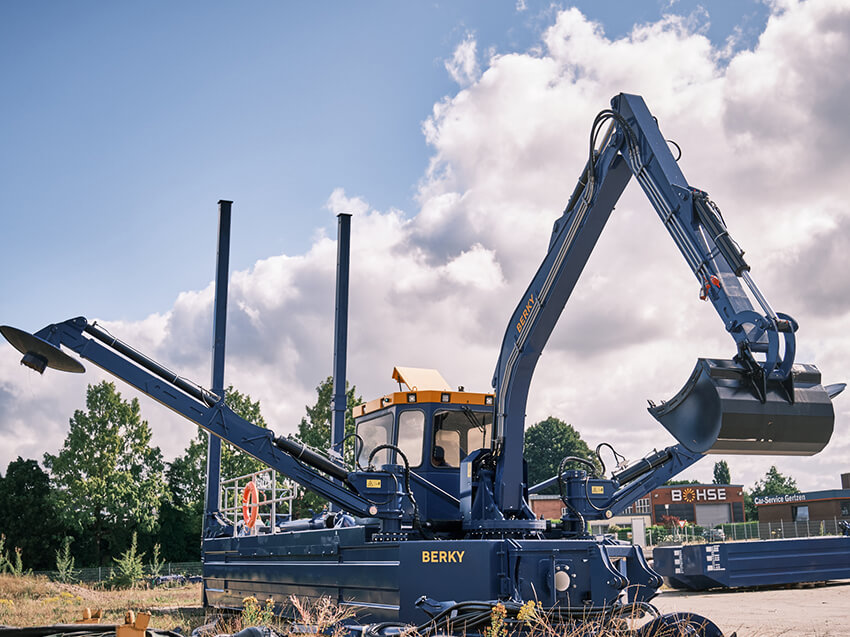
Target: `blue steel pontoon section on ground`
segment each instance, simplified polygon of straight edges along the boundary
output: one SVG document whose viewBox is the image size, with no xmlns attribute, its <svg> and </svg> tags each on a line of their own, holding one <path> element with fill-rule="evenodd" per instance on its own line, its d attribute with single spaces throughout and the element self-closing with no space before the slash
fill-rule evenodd
<svg viewBox="0 0 850 637">
<path fill-rule="evenodd" d="M 673 587 L 695 590 L 705 590 L 710 588 L 768 586 L 845 579 L 850 579 L 850 537 L 846 536 L 770 540 L 656 547 L 653 552 L 654 570 L 665 577 Z"/>
</svg>

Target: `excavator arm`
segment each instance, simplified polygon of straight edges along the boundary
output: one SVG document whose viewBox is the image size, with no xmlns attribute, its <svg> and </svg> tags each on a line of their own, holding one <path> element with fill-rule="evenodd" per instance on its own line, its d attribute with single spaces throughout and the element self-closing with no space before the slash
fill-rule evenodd
<svg viewBox="0 0 850 637">
<path fill-rule="evenodd" d="M 528 391 L 537 362 L 610 215 L 629 180 L 635 178 L 700 284 L 700 297 L 711 302 L 737 346 L 733 361 L 700 359 L 688 383 L 675 398 L 649 410 L 680 442 L 689 456 L 708 452 L 743 453 L 813 454 L 823 448 L 831 436 L 834 418 L 830 393 L 820 385 L 820 374 L 813 365 L 794 366 L 796 322 L 788 315 L 774 312 L 754 282 L 743 252 L 729 234 L 720 211 L 705 192 L 689 185 L 642 97 L 622 93 L 612 99 L 612 108 L 598 114 L 591 129 L 589 158 L 566 208 L 554 225 L 548 252 L 511 318 L 504 337 L 493 380 L 496 399 L 493 450 L 495 461 L 495 498 L 500 511 L 508 517 L 527 517 L 524 495 L 523 434 Z"/>
</svg>

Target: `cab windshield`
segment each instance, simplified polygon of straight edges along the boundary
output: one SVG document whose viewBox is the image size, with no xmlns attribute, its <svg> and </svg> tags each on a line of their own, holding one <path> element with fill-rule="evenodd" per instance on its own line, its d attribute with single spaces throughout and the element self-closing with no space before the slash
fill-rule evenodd
<svg viewBox="0 0 850 637">
<path fill-rule="evenodd" d="M 358 459 L 361 465 L 366 466 L 369 456 L 378 446 L 390 444 L 395 445 L 404 453 L 411 467 L 419 466 L 422 461 L 422 452 L 424 432 L 425 415 L 423 411 L 419 409 L 401 411 L 398 416 L 398 431 L 394 434 L 393 423 L 393 414 L 389 412 L 357 424 L 357 447 L 359 451 Z M 390 449 L 382 449 L 376 453 L 372 461 L 372 465 L 379 466 L 390 463 L 392 457 Z M 396 457 L 395 462 L 401 463 L 401 459 Z"/>
<path fill-rule="evenodd" d="M 391 413 L 385 413 L 377 417 L 357 424 L 358 439 L 357 444 L 358 452 L 357 457 L 359 465 L 366 466 L 369 460 L 370 453 L 378 446 L 393 443 L 393 417 Z M 376 453 L 372 461 L 372 465 L 379 466 L 389 463 L 389 449 L 382 449 Z"/>
<path fill-rule="evenodd" d="M 431 455 L 431 464 L 436 467 L 459 467 L 461 461 L 473 450 L 490 447 L 493 417 L 492 412 L 482 413 L 475 412 L 465 407 L 458 410 L 450 410 L 438 411 L 434 417 L 434 442 Z"/>
</svg>

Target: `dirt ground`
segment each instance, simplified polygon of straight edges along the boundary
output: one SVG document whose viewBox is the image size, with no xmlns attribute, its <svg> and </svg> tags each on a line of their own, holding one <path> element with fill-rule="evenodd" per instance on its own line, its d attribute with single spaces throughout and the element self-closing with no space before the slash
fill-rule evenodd
<svg viewBox="0 0 850 637">
<path fill-rule="evenodd" d="M 150 589 L 131 589 L 113 590 L 53 582 L 39 576 L 14 577 L 3 573 L 0 577 L 0 625 L 15 626 L 40 626 L 58 623 L 71 623 L 81 618 L 85 608 L 102 609 L 104 613 L 103 623 L 123 623 L 125 610 L 152 610 L 151 627 L 169 630 L 180 626 L 186 634 L 193 628 L 204 622 L 203 612 L 200 607 L 201 595 L 201 584 L 192 584 L 176 587 L 162 587 Z M 162 607 L 173 609 L 168 612 L 162 611 Z"/>
<path fill-rule="evenodd" d="M 686 592 L 666 589 L 651 602 L 663 612 L 690 612 L 702 615 L 712 620 L 728 635 L 737 630 L 738 637 L 850 637 L 850 579 L 809 588 L 797 588 L 737 591 Z"/>
</svg>

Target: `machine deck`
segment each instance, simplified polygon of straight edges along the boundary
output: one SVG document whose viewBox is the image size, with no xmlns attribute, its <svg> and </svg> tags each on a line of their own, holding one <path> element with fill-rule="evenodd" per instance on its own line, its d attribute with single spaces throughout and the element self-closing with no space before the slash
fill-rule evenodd
<svg viewBox="0 0 850 637">
<path fill-rule="evenodd" d="M 222 609 L 239 609 L 247 595 L 262 599 L 273 597 L 282 610 L 289 595 L 315 599 L 326 596 L 340 604 L 356 606 L 358 622 L 390 621 L 417 624 L 428 622 L 430 616 L 415 603 L 422 597 L 440 589 L 440 603 L 510 598 L 515 588 L 522 599 L 538 599 L 552 616 L 586 613 L 591 596 L 607 596 L 613 602 L 623 591 L 633 597 L 643 587 L 647 598 L 653 597 L 661 578 L 648 567 L 638 547 L 618 544 L 602 546 L 593 539 L 573 540 L 521 540 L 501 539 L 397 541 L 370 541 L 367 526 L 246 536 L 210 538 L 204 540 L 204 592 L 206 604 Z M 562 585 L 564 574 L 567 581 L 576 581 L 576 587 Z M 579 584 L 591 580 L 592 592 Z"/>
</svg>

